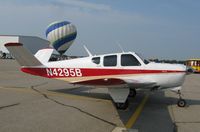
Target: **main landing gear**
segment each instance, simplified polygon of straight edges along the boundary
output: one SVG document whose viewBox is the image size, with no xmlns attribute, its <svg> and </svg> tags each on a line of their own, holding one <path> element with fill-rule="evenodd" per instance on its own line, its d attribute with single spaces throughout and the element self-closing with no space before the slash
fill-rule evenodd
<svg viewBox="0 0 200 132">
<path fill-rule="evenodd" d="M 133 88 L 134 89 L 130 89 L 128 97 L 132 97 L 132 98 L 136 96 L 137 93 L 135 89 Z"/>
<path fill-rule="evenodd" d="M 124 110 L 128 108 L 129 104 L 128 98 L 125 102 L 126 103 L 115 103 L 115 105 L 117 109 Z"/>
<path fill-rule="evenodd" d="M 111 97 L 112 97 L 113 101 L 114 102 L 117 109 L 119 109 L 124 110 L 128 108 L 129 104 L 128 96 L 129 97 L 135 97 L 136 95 L 136 91 L 135 89 L 123 88 L 109 88 L 108 90 Z"/>
<path fill-rule="evenodd" d="M 113 102 L 114 102 L 117 109 L 119 109 L 126 110 L 124 109 L 128 108 L 129 104 L 128 100 L 128 96 L 130 92 L 129 88 L 108 88 L 108 91 L 110 95 L 112 98 Z"/>
<path fill-rule="evenodd" d="M 177 105 L 180 107 L 185 107 L 186 105 L 186 101 L 183 99 L 182 99 L 180 90 L 179 89 L 177 93 L 179 96 L 179 100 L 177 101 Z"/>
<path fill-rule="evenodd" d="M 125 102 L 123 103 L 115 103 L 116 108 L 119 109 L 123 110 L 127 109 L 129 105 L 129 101 L 128 98 L 127 98 Z M 137 93 L 135 89 L 130 89 L 129 92 L 128 97 L 131 97 L 129 98 L 134 98 L 135 97 Z"/>
</svg>

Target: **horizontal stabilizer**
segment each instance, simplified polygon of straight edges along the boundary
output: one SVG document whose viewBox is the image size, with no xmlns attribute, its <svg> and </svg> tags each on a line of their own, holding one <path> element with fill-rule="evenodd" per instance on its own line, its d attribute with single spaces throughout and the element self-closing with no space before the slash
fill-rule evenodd
<svg viewBox="0 0 200 132">
<path fill-rule="evenodd" d="M 38 66 L 42 65 L 40 61 L 35 58 L 36 57 L 32 55 L 28 50 L 23 47 L 23 44 L 19 43 L 9 43 L 5 44 L 5 46 L 8 50 L 13 56 L 21 66 Z"/>
<path fill-rule="evenodd" d="M 50 48 L 45 48 L 47 49 L 42 49 L 38 51 L 35 55 L 36 58 L 42 63 L 43 63 L 43 64 L 48 62 L 52 54 L 54 49 Z"/>
</svg>

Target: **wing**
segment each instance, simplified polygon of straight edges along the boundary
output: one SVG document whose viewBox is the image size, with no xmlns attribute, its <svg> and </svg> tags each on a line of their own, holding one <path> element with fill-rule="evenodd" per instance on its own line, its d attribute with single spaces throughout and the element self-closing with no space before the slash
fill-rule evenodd
<svg viewBox="0 0 200 132">
<path fill-rule="evenodd" d="M 114 87 L 119 86 L 123 87 L 125 86 L 137 88 L 147 88 L 156 86 L 156 83 L 154 82 L 143 80 L 126 79 L 112 78 L 107 78 L 109 79 L 105 78 L 107 79 L 98 79 L 83 81 L 74 83 L 76 84 L 85 85 L 93 86 L 108 87 Z"/>
<path fill-rule="evenodd" d="M 140 80 L 128 79 L 124 79 L 124 80 L 127 84 L 129 87 L 138 88 L 147 88 L 157 86 L 156 82 L 151 81 L 147 80 Z"/>
</svg>

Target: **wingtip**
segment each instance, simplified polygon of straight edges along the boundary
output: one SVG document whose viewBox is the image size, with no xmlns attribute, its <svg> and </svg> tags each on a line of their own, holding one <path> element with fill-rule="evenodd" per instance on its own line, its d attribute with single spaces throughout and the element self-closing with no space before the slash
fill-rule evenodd
<svg viewBox="0 0 200 132">
<path fill-rule="evenodd" d="M 10 46 L 22 46 L 24 44 L 18 43 L 7 43 L 3 46 L 9 47 Z"/>
</svg>

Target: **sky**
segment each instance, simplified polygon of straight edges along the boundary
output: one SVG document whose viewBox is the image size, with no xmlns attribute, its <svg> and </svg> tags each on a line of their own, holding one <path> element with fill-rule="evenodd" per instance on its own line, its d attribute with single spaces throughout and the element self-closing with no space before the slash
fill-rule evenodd
<svg viewBox="0 0 200 132">
<path fill-rule="evenodd" d="M 124 51 L 132 51 L 141 53 L 147 58 L 172 59 L 182 60 L 192 58 L 200 58 L 200 0 L 8 0 L 4 1 L 0 0 L 0 35 L 20 35 L 37 36 L 46 39 L 45 32 L 49 24 L 55 21 L 68 20 L 76 26 L 78 34 L 76 39 L 66 54 L 71 55 L 88 55 L 83 48 L 85 44 L 93 54 L 99 54 L 117 52 L 121 52 L 121 51 L 118 45 L 120 44 Z"/>
</svg>

